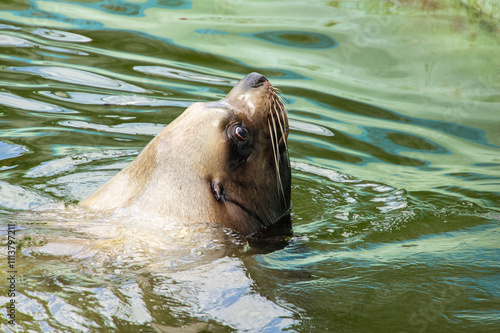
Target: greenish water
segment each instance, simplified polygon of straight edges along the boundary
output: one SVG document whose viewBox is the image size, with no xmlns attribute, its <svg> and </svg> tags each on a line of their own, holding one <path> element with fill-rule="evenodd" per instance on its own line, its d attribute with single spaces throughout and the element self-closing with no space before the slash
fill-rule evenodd
<svg viewBox="0 0 500 333">
<path fill-rule="evenodd" d="M 496 19 L 465 6 L 460 0 L 430 1 L 233 1 L 131 0 L 31 1 L 11 0 L 0 3 L 0 217 L 3 231 L 1 259 L 1 331 L 227 332 L 231 331 L 368 332 L 500 332 L 500 25 Z M 110 219 L 103 228 L 100 217 L 91 218 L 76 209 L 58 207 L 82 200 L 133 159 L 156 134 L 194 101 L 212 101 L 222 98 L 240 78 L 252 71 L 260 72 L 281 89 L 289 110 L 290 128 L 289 145 L 292 164 L 293 237 L 285 248 L 270 252 L 249 248 L 237 235 L 221 235 L 205 228 L 157 230 L 154 225 L 126 225 Z M 7 323 L 8 303 L 7 224 L 15 225 L 19 246 L 16 258 L 16 325 Z"/>
</svg>

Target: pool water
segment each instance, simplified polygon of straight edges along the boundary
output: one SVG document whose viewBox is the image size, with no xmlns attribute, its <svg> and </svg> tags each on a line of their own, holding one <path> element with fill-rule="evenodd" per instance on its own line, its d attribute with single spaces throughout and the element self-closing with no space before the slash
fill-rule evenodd
<svg viewBox="0 0 500 333">
<path fill-rule="evenodd" d="M 114 1 L 102 0 L 8 0 L 0 4 L 0 221 L 2 225 L 0 325 L 3 332 L 183 332 L 281 332 L 492 332 L 500 330 L 500 26 L 497 17 L 459 0 L 330 1 L 146 0 Z M 215 101 L 224 97 L 238 80 L 255 71 L 263 74 L 282 91 L 290 122 L 289 148 L 292 171 L 293 235 L 284 246 L 276 249 L 250 247 L 243 238 L 218 226 L 174 224 L 166 228 L 140 218 L 126 223 L 115 216 L 92 215 L 75 206 L 128 164 L 151 139 L 193 102 Z M 15 240 L 16 256 L 9 259 L 9 240 Z"/>
</svg>

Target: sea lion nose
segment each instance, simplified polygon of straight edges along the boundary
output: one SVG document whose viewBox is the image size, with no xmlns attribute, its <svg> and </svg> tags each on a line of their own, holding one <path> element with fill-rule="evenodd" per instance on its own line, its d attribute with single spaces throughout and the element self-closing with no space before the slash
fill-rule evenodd
<svg viewBox="0 0 500 333">
<path fill-rule="evenodd" d="M 258 73 L 255 73 L 255 72 L 246 76 L 245 81 L 246 85 L 250 87 L 251 88 L 256 88 L 261 86 L 264 82 L 268 81 L 266 77 Z"/>
<path fill-rule="evenodd" d="M 268 82 L 267 78 L 261 74 L 254 72 L 249 74 L 240 80 L 233 88 L 229 93 L 225 99 L 228 100 L 235 98 L 237 99 L 246 93 L 251 93 L 253 90 L 263 86 L 264 83 Z"/>
</svg>

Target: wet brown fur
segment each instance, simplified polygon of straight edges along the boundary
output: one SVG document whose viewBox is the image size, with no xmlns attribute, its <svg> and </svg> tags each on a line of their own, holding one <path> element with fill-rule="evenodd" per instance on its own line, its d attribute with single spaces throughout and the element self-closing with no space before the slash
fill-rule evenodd
<svg viewBox="0 0 500 333">
<path fill-rule="evenodd" d="M 288 122 L 284 106 L 274 87 L 266 80 L 260 86 L 252 87 L 249 82 L 259 74 L 250 74 L 238 83 L 225 98 L 218 102 L 193 104 L 151 141 L 133 162 L 87 199 L 80 203 L 85 206 L 103 209 L 113 209 L 130 207 L 149 214 L 159 215 L 183 222 L 207 222 L 222 223 L 246 236 L 272 225 L 290 212 L 291 175 L 286 140 L 288 133 Z M 226 130 L 234 123 L 238 123 L 247 128 L 251 137 L 252 150 L 248 158 L 242 164 L 230 159 L 235 154 Z M 221 197 L 216 199 L 220 191 Z"/>
</svg>

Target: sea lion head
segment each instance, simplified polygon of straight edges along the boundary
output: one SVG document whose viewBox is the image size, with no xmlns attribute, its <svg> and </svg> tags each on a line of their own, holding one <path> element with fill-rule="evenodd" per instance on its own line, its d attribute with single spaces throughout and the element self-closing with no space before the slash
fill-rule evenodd
<svg viewBox="0 0 500 333">
<path fill-rule="evenodd" d="M 265 230 L 272 230 L 281 225 L 286 227 L 290 222 L 291 173 L 287 145 L 288 121 L 284 105 L 271 84 L 263 75 L 252 73 L 243 78 L 221 101 L 205 103 L 194 103 L 172 122 L 150 142 L 133 162 L 81 204 L 89 207 L 111 209 L 132 207 L 137 211 L 167 217 L 176 221 L 221 223 L 248 237 L 259 235 Z"/>
<path fill-rule="evenodd" d="M 221 223 L 236 230 L 247 237 L 284 219 L 290 219 L 291 172 L 287 144 L 289 128 L 284 104 L 269 81 L 262 74 L 252 73 L 241 80 L 223 100 L 210 103 L 197 103 L 185 111 L 189 115 L 208 120 L 200 134 L 199 147 L 201 159 L 196 169 L 199 175 L 203 177 L 211 193 L 212 204 L 216 212 L 214 216 Z"/>
</svg>

